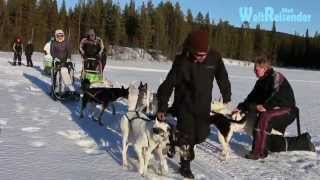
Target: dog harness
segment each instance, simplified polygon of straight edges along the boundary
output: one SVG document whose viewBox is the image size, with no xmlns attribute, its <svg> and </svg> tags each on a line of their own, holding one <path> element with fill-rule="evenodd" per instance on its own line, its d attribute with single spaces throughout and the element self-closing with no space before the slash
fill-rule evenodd
<svg viewBox="0 0 320 180">
<path fill-rule="evenodd" d="M 138 111 L 127 111 L 130 112 L 135 112 L 136 114 L 136 116 L 130 119 L 126 113 L 125 116 L 129 121 L 130 122 L 136 119 L 141 119 L 145 121 L 152 121 L 152 120 L 147 118 L 141 117 Z"/>
</svg>

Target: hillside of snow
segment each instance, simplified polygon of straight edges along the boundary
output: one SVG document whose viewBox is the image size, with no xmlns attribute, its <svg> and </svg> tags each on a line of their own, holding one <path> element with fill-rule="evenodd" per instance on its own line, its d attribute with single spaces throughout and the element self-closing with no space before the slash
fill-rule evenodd
<svg viewBox="0 0 320 180">
<path fill-rule="evenodd" d="M 132 148 L 130 149 L 129 158 L 130 169 L 125 171 L 122 167 L 122 158 L 121 135 L 119 129 L 119 118 L 125 113 L 127 108 L 125 102 L 120 102 L 116 104 L 117 113 L 114 117 L 109 111 L 103 115 L 104 128 L 87 118 L 90 112 L 86 111 L 85 118 L 80 119 L 78 114 L 79 102 L 71 100 L 65 102 L 53 101 L 49 95 L 50 78 L 42 74 L 42 54 L 36 53 L 33 57 L 35 67 L 17 66 L 13 67 L 7 62 L 12 60 L 13 53 L 0 52 L 0 180 L 41 179 L 70 179 L 74 180 L 101 179 L 123 180 L 128 179 L 183 179 L 177 172 L 179 159 L 168 159 L 169 173 L 165 176 L 158 176 L 156 170 L 159 164 L 157 160 L 152 160 L 147 177 L 141 177 L 137 171 L 138 163 Z M 320 92 L 320 72 L 315 71 L 288 69 L 277 69 L 287 77 L 293 87 L 295 93 L 297 104 L 300 108 L 301 127 L 303 132 L 307 131 L 311 134 L 313 143 L 315 143 L 317 152 L 287 152 L 270 154 L 266 159 L 255 161 L 243 158 L 244 154 L 248 153 L 251 141 L 250 137 L 243 133 L 235 133 L 231 142 L 231 159 L 226 161 L 220 161 L 221 146 L 218 141 L 216 130 L 213 126 L 211 134 L 207 141 L 196 147 L 196 157 L 191 166 L 198 180 L 214 179 L 318 179 L 320 175 L 320 122 L 320 102 L 318 93 Z M 128 85 L 132 83 L 147 82 L 155 92 L 171 66 L 170 62 L 144 61 L 137 60 L 131 61 L 119 61 L 114 56 L 112 60 L 108 60 L 104 75 L 116 85 Z M 235 61 L 225 60 L 232 85 L 232 102 L 233 106 L 244 99 L 253 87 L 255 80 L 251 65 L 240 64 Z M 79 76 L 81 65 L 81 58 L 76 54 L 71 60 L 76 64 L 76 75 Z M 288 136 L 296 136 L 296 127 L 294 122 L 287 131 Z M 218 88 L 215 84 L 213 93 L 215 100 L 219 98 Z"/>
</svg>

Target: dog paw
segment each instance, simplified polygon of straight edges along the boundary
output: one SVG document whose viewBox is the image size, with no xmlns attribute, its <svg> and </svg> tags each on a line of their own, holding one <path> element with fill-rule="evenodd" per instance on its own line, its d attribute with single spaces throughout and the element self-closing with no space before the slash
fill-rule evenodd
<svg viewBox="0 0 320 180">
<path fill-rule="evenodd" d="M 143 178 L 145 175 L 143 171 L 139 171 L 139 173 Z"/>
<path fill-rule="evenodd" d="M 128 164 L 123 164 L 122 168 L 123 166 L 123 169 L 128 170 L 129 168 Z"/>
<path fill-rule="evenodd" d="M 222 152 L 220 158 L 221 161 L 225 161 L 229 159 L 229 154 L 225 152 Z"/>
<path fill-rule="evenodd" d="M 168 174 L 169 170 L 165 168 L 161 168 L 160 173 L 159 171 L 159 175 L 163 176 L 167 174 Z"/>
</svg>

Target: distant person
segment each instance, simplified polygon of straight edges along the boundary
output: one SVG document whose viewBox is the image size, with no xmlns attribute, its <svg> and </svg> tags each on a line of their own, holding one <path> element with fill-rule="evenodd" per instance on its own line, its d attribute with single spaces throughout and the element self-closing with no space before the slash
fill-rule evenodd
<svg viewBox="0 0 320 180">
<path fill-rule="evenodd" d="M 16 38 L 13 45 L 14 56 L 13 60 L 13 64 L 14 66 L 16 65 L 16 61 L 18 60 L 18 64 L 20 67 L 21 63 L 21 59 L 23 48 L 23 46 L 21 38 Z"/>
<path fill-rule="evenodd" d="M 106 60 L 102 60 L 102 58 L 106 58 L 106 56 L 103 56 L 103 53 L 105 48 L 102 40 L 100 37 L 96 36 L 95 31 L 92 29 L 90 29 L 87 33 L 86 37 L 81 40 L 80 45 L 80 52 L 84 60 L 83 65 L 85 69 L 97 70 L 101 71 L 101 74 L 103 72 L 102 63 L 102 62 Z M 87 58 L 92 58 L 96 59 L 96 67 L 95 67 L 87 61 Z"/>
<path fill-rule="evenodd" d="M 32 56 L 34 50 L 32 42 L 29 40 L 25 48 L 25 54 L 27 62 L 27 66 L 33 67 Z"/>
<path fill-rule="evenodd" d="M 47 56 L 51 56 L 50 52 L 51 48 L 51 44 L 54 40 L 54 37 L 51 37 L 47 43 L 45 45 L 43 49 L 44 50 L 44 54 Z"/>
<path fill-rule="evenodd" d="M 54 40 L 54 37 L 51 37 L 47 43 L 45 45 L 43 49 L 44 55 L 43 64 L 43 68 L 44 74 L 50 75 L 49 74 L 51 73 L 52 63 L 53 60 L 51 54 L 51 44 Z"/>
</svg>

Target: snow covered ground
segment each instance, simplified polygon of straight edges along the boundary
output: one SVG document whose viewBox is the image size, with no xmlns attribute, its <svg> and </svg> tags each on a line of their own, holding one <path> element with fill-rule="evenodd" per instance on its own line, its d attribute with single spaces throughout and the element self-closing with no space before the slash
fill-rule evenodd
<svg viewBox="0 0 320 180">
<path fill-rule="evenodd" d="M 53 101 L 48 94 L 50 85 L 50 79 L 41 74 L 42 64 L 42 56 L 38 52 L 33 56 L 35 68 L 22 67 L 13 67 L 7 62 L 12 60 L 12 53 L 0 52 L 0 168 L 0 179 L 78 179 L 117 179 L 121 180 L 128 179 L 182 179 L 177 173 L 178 159 L 168 160 L 170 170 L 169 174 L 163 177 L 157 175 L 156 170 L 158 166 L 157 161 L 153 160 L 147 176 L 143 178 L 137 172 L 137 161 L 131 148 L 129 163 L 132 167 L 128 170 L 124 170 L 121 165 L 121 137 L 118 126 L 120 117 L 126 110 L 125 104 L 120 102 L 117 105 L 117 113 L 114 117 L 108 111 L 103 117 L 106 127 L 101 127 L 87 118 L 79 119 L 78 114 L 78 101 L 68 101 L 64 103 Z M 301 111 L 301 130 L 311 132 L 312 140 L 316 145 L 317 153 L 303 152 L 275 153 L 263 160 L 255 161 L 244 159 L 243 155 L 249 151 L 251 141 L 249 137 L 242 133 L 236 133 L 231 141 L 232 155 L 230 160 L 222 162 L 219 157 L 221 147 L 217 140 L 216 130 L 212 127 L 212 132 L 207 141 L 197 146 L 196 151 L 196 160 L 191 164 L 197 179 L 318 179 L 320 175 L 320 161 L 319 157 L 320 149 L 320 108 L 319 92 L 320 88 L 320 72 L 316 71 L 285 69 L 277 69 L 286 75 L 294 89 L 297 103 Z M 164 79 L 171 64 L 163 62 L 133 61 L 125 61 L 109 60 L 104 74 L 116 85 L 142 81 L 149 84 L 155 92 L 162 78 Z M 232 98 L 234 106 L 245 97 L 250 91 L 255 81 L 255 77 L 250 66 L 239 64 L 234 61 L 226 61 L 227 67 L 232 85 Z M 76 68 L 79 74 L 81 59 L 74 55 L 73 60 L 76 64 Z M 294 123 L 288 130 L 287 135 L 296 135 L 296 128 Z M 217 85 L 214 89 L 214 98 L 219 98 Z"/>
</svg>

